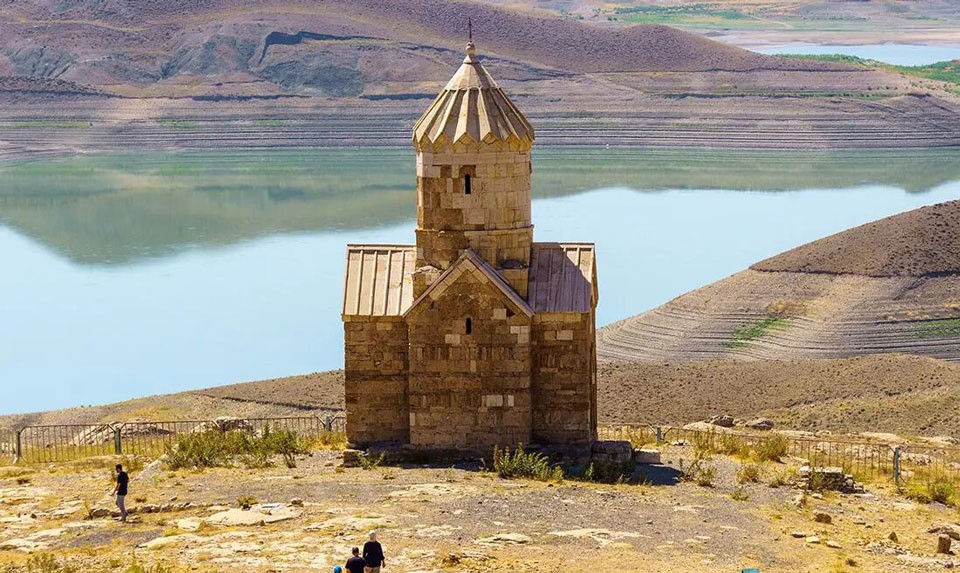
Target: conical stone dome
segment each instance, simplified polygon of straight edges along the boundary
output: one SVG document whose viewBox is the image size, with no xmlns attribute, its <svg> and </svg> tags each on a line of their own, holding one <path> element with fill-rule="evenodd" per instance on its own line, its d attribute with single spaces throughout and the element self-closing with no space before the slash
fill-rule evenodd
<svg viewBox="0 0 960 573">
<path fill-rule="evenodd" d="M 498 85 L 477 58 L 474 45 L 470 42 L 467 46 L 467 54 L 461 66 L 415 125 L 413 131 L 413 143 L 415 148 L 458 143 L 509 143 L 522 148 L 529 148 L 534 140 L 534 130 L 529 122 Z"/>
</svg>

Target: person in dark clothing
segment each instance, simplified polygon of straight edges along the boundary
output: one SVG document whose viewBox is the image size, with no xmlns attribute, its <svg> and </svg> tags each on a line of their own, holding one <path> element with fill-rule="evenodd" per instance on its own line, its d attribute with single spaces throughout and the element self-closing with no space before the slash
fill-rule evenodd
<svg viewBox="0 0 960 573">
<path fill-rule="evenodd" d="M 121 464 L 117 464 L 115 467 L 117 474 L 116 481 L 116 485 L 113 493 L 116 497 L 116 504 L 120 511 L 120 522 L 126 522 L 127 518 L 127 511 L 125 507 L 125 498 L 128 493 L 128 488 L 129 476 L 123 469 Z"/>
<path fill-rule="evenodd" d="M 360 552 L 359 548 L 355 547 L 352 550 L 352 556 L 346 561 L 345 567 L 348 573 L 364 573 L 366 565 L 364 559 L 360 556 Z"/>
<path fill-rule="evenodd" d="M 365 562 L 365 573 L 380 573 L 381 567 L 386 567 L 384 552 L 381 545 L 377 540 L 377 531 L 371 531 L 369 535 L 369 540 L 364 544 L 362 556 Z"/>
</svg>

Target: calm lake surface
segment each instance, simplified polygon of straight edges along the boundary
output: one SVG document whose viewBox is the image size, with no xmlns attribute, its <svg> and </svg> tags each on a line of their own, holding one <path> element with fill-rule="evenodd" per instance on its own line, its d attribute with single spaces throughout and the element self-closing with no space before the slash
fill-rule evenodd
<svg viewBox="0 0 960 573">
<path fill-rule="evenodd" d="M 411 243 L 415 224 L 414 155 L 405 149 L 100 155 L 0 166 L 0 388 L 0 414 L 106 402 L 139 396 L 341 367 L 342 337 L 339 316 L 345 246 L 348 242 Z M 536 239 L 597 242 L 601 301 L 597 321 L 604 325 L 653 307 L 791 247 L 878 218 L 924 205 L 960 198 L 960 150 L 850 153 L 544 149 L 535 154 L 533 213 Z"/>
<path fill-rule="evenodd" d="M 875 60 L 895 65 L 912 66 L 926 65 L 938 62 L 954 60 L 960 58 L 960 44 L 948 45 L 883 44 L 865 45 L 825 45 L 805 44 L 801 43 L 753 50 L 761 53 L 770 54 L 809 54 L 813 55 L 834 54 L 842 54 Z"/>
</svg>

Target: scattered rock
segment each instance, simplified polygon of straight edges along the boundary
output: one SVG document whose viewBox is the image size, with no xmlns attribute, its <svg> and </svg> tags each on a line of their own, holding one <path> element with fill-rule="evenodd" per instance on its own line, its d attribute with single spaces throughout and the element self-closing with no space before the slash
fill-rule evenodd
<svg viewBox="0 0 960 573">
<path fill-rule="evenodd" d="M 732 431 L 728 428 L 721 426 L 714 425 L 708 422 L 700 421 L 687 424 L 683 426 L 683 429 L 689 431 L 721 433 Z M 678 443 L 674 443 L 674 445 L 684 445 L 683 440 Z"/>
<path fill-rule="evenodd" d="M 954 540 L 960 541 L 960 526 L 951 524 L 936 524 L 926 531 L 932 534 L 944 534 Z"/>
<path fill-rule="evenodd" d="M 791 534 L 792 537 L 797 538 L 805 538 L 808 536 L 807 533 L 797 530 L 799 531 L 793 531 Z"/>
<path fill-rule="evenodd" d="M 247 526 L 271 524 L 298 518 L 302 513 L 283 507 L 265 509 L 261 506 L 253 505 L 250 510 L 230 509 L 213 515 L 203 520 L 208 523 L 224 526 Z"/>
<path fill-rule="evenodd" d="M 607 441 L 597 441 L 592 444 L 591 451 L 591 459 L 596 462 L 605 463 L 625 463 L 631 460 L 634 453 L 632 445 L 629 441 L 617 441 L 609 440 Z"/>
<path fill-rule="evenodd" d="M 937 553 L 942 554 L 950 554 L 952 540 L 950 536 L 945 534 L 941 534 L 938 536 L 937 547 Z"/>
<path fill-rule="evenodd" d="M 945 446 L 954 446 L 960 444 L 960 443 L 957 439 L 950 436 L 937 436 L 933 437 L 919 437 L 920 440 L 934 445 Z"/>
<path fill-rule="evenodd" d="M 90 510 L 89 515 L 90 519 L 100 519 L 110 517 L 112 516 L 113 510 L 106 508 L 98 507 Z"/>
<path fill-rule="evenodd" d="M 905 440 L 896 434 L 877 432 L 862 432 L 858 435 L 864 438 L 890 444 L 901 444 L 905 442 Z"/>
<path fill-rule="evenodd" d="M 707 423 L 711 425 L 716 426 L 727 428 L 732 428 L 735 421 L 733 417 L 729 415 L 717 415 L 710 418 Z"/>
<path fill-rule="evenodd" d="M 899 543 L 899 538 L 896 532 L 891 532 L 887 537 L 888 540 L 894 543 Z"/>
<path fill-rule="evenodd" d="M 842 549 L 842 545 L 835 541 L 831 540 L 827 540 L 825 543 L 826 546 L 830 548 L 837 549 Z"/>
<path fill-rule="evenodd" d="M 254 428 L 249 421 L 243 419 L 232 417 L 219 417 L 212 421 L 204 421 L 200 423 L 191 430 L 192 433 L 201 433 L 209 431 L 220 431 L 224 432 L 237 431 L 253 432 Z"/>
<path fill-rule="evenodd" d="M 817 536 L 810 536 L 805 539 L 805 543 L 812 544 L 819 544 L 821 539 Z"/>
<path fill-rule="evenodd" d="M 186 518 L 175 521 L 176 525 L 178 529 L 185 531 L 196 531 L 201 528 L 202 520 L 198 518 Z"/>
<path fill-rule="evenodd" d="M 501 533 L 485 538 L 477 539 L 476 543 L 483 545 L 495 546 L 506 545 L 518 545 L 530 543 L 533 539 L 526 535 L 518 533 Z"/>
<path fill-rule="evenodd" d="M 765 418 L 757 418 L 746 423 L 745 426 L 750 429 L 764 431 L 768 431 L 774 429 L 774 423 L 772 420 Z"/>
<path fill-rule="evenodd" d="M 634 462 L 638 464 L 652 464 L 657 465 L 661 464 L 661 454 L 658 450 L 650 449 L 636 449 L 633 453 Z"/>
<path fill-rule="evenodd" d="M 362 457 L 366 454 L 363 451 L 354 449 L 345 449 L 342 453 L 343 467 L 360 467 Z"/>
<path fill-rule="evenodd" d="M 820 511 L 814 512 L 814 521 L 818 523 L 827 524 L 832 524 L 832 518 L 830 514 Z"/>
<path fill-rule="evenodd" d="M 151 550 L 155 550 L 186 541 L 195 541 L 201 539 L 197 536 L 192 534 L 182 534 L 156 538 L 141 544 L 137 547 L 144 549 Z"/>
<path fill-rule="evenodd" d="M 303 507 L 304 505 L 304 501 L 300 498 L 294 498 L 290 500 L 289 505 L 293 507 Z"/>
<path fill-rule="evenodd" d="M 564 531 L 553 531 L 548 533 L 548 535 L 559 537 L 570 538 L 591 539 L 601 546 L 606 546 L 623 539 L 632 538 L 639 538 L 640 534 L 632 532 L 612 531 L 607 529 L 591 528 L 580 529 Z"/>
<path fill-rule="evenodd" d="M 795 485 L 802 489 L 816 489 L 836 491 L 843 493 L 854 494 L 863 493 L 863 486 L 854 480 L 853 476 L 845 474 L 841 467 L 817 467 L 803 466 L 798 471 Z"/>
</svg>

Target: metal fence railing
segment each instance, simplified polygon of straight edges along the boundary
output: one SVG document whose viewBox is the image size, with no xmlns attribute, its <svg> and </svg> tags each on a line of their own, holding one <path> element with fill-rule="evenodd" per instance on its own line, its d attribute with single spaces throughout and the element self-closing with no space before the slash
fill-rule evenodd
<svg viewBox="0 0 960 573">
<path fill-rule="evenodd" d="M 859 480 L 889 479 L 899 485 L 945 481 L 960 485 L 960 447 L 909 444 L 901 445 L 878 441 L 827 436 L 796 436 L 773 432 L 754 432 L 721 430 L 713 431 L 666 426 L 627 424 L 599 428 L 600 439 L 615 439 L 628 440 L 636 444 L 672 442 L 684 442 L 711 451 L 723 453 L 739 453 L 773 446 L 771 440 L 777 440 L 788 456 L 804 460 L 814 467 L 839 467 Z"/>
<path fill-rule="evenodd" d="M 241 419 L 223 418 L 215 420 L 135 421 L 87 425 L 75 424 L 25 426 L 17 430 L 0 430 L 0 461 L 31 463 L 64 462 L 87 457 L 117 455 L 160 456 L 174 446 L 181 435 L 206 431 L 245 431 L 261 434 L 267 431 L 290 430 L 305 438 L 316 438 L 327 433 L 343 433 L 346 426 L 342 412 L 330 412 L 321 416 Z"/>
</svg>

